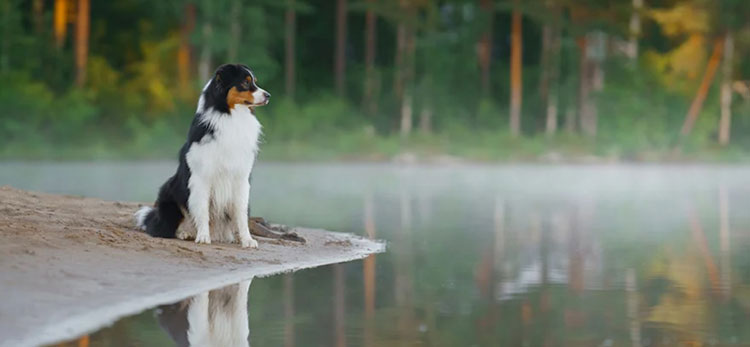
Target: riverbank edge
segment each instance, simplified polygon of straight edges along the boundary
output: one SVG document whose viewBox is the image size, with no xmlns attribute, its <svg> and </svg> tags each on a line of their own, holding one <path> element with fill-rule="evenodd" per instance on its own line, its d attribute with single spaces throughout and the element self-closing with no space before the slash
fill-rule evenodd
<svg viewBox="0 0 750 347">
<path fill-rule="evenodd" d="M 67 340 L 98 329 L 112 323 L 121 317 L 137 313 L 154 306 L 170 303 L 206 291 L 255 277 L 262 277 L 330 264 L 354 260 L 385 251 L 385 242 L 366 239 L 356 235 L 301 228 L 295 230 L 308 241 L 305 245 L 282 241 L 260 240 L 259 250 L 242 249 L 236 245 L 198 245 L 189 241 L 155 239 L 136 231 L 132 224 L 132 213 L 139 204 L 87 198 L 28 192 L 5 186 L 0 188 L 0 235 L 5 240 L 0 246 L 0 286 L 8 299 L 0 302 L 0 346 L 40 345 Z"/>
</svg>

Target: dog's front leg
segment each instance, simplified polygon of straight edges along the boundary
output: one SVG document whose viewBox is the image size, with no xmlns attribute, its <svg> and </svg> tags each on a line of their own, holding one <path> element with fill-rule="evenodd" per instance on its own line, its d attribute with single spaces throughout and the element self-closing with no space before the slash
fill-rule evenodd
<svg viewBox="0 0 750 347">
<path fill-rule="evenodd" d="M 196 232 L 195 243 L 201 243 L 210 244 L 211 242 L 209 225 L 210 211 L 209 213 L 210 201 L 210 188 L 206 181 L 196 177 L 191 177 L 189 184 L 190 194 L 188 200 L 188 206 L 189 212 L 192 217 Z"/>
<path fill-rule="evenodd" d="M 253 248 L 258 248 L 258 242 L 254 239 L 252 237 L 249 230 L 248 219 L 248 210 L 250 186 L 246 180 L 242 180 L 239 186 L 239 190 L 236 195 L 236 201 L 234 202 L 235 212 L 234 217 L 238 230 L 238 234 L 241 245 L 244 248 L 248 247 Z"/>
</svg>

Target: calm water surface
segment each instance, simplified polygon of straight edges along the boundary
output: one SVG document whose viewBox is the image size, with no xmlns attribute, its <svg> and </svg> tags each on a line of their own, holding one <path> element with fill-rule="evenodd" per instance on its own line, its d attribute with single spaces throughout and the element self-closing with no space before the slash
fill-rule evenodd
<svg viewBox="0 0 750 347">
<path fill-rule="evenodd" d="M 261 163 L 253 177 L 252 213 L 276 222 L 342 231 L 388 240 L 388 252 L 359 261 L 266 278 L 259 278 L 130 316 L 86 337 L 92 346 L 157 346 L 188 343 L 188 328 L 197 329 L 197 320 L 186 320 L 187 312 L 201 303 L 241 303 L 231 316 L 240 330 L 249 325 L 249 340 L 253 346 L 613 346 L 750 345 L 750 167 L 656 166 L 480 166 L 434 167 L 428 166 L 275 164 Z M 153 201 L 158 186 L 173 172 L 174 162 L 139 163 L 0 163 L 0 183 L 27 189 L 124 200 Z M 216 325 L 222 317 L 211 313 L 210 317 Z"/>
</svg>

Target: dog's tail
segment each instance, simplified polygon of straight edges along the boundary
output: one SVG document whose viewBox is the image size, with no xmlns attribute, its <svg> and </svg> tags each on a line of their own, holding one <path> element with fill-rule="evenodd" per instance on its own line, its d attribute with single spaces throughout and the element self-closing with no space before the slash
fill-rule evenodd
<svg viewBox="0 0 750 347">
<path fill-rule="evenodd" d="M 146 206 L 141 208 L 134 214 L 136 226 L 150 235 L 155 237 L 168 238 L 174 238 L 176 234 L 177 229 L 182 221 L 183 217 L 182 213 L 178 206 L 175 202 L 169 202 L 157 201 L 156 207 L 150 207 Z"/>
</svg>

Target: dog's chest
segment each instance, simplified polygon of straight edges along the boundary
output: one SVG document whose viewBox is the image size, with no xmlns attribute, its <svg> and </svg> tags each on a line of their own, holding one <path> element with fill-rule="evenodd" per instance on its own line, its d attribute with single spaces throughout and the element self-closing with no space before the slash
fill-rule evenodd
<svg viewBox="0 0 750 347">
<path fill-rule="evenodd" d="M 248 111 L 235 111 L 230 115 L 223 115 L 210 120 L 213 131 L 213 135 L 206 135 L 200 143 L 193 144 L 188 154 L 188 162 L 192 172 L 208 176 L 225 175 L 238 175 L 247 177 L 252 169 L 258 149 L 258 141 L 261 131 L 261 126 L 256 117 Z"/>
</svg>

